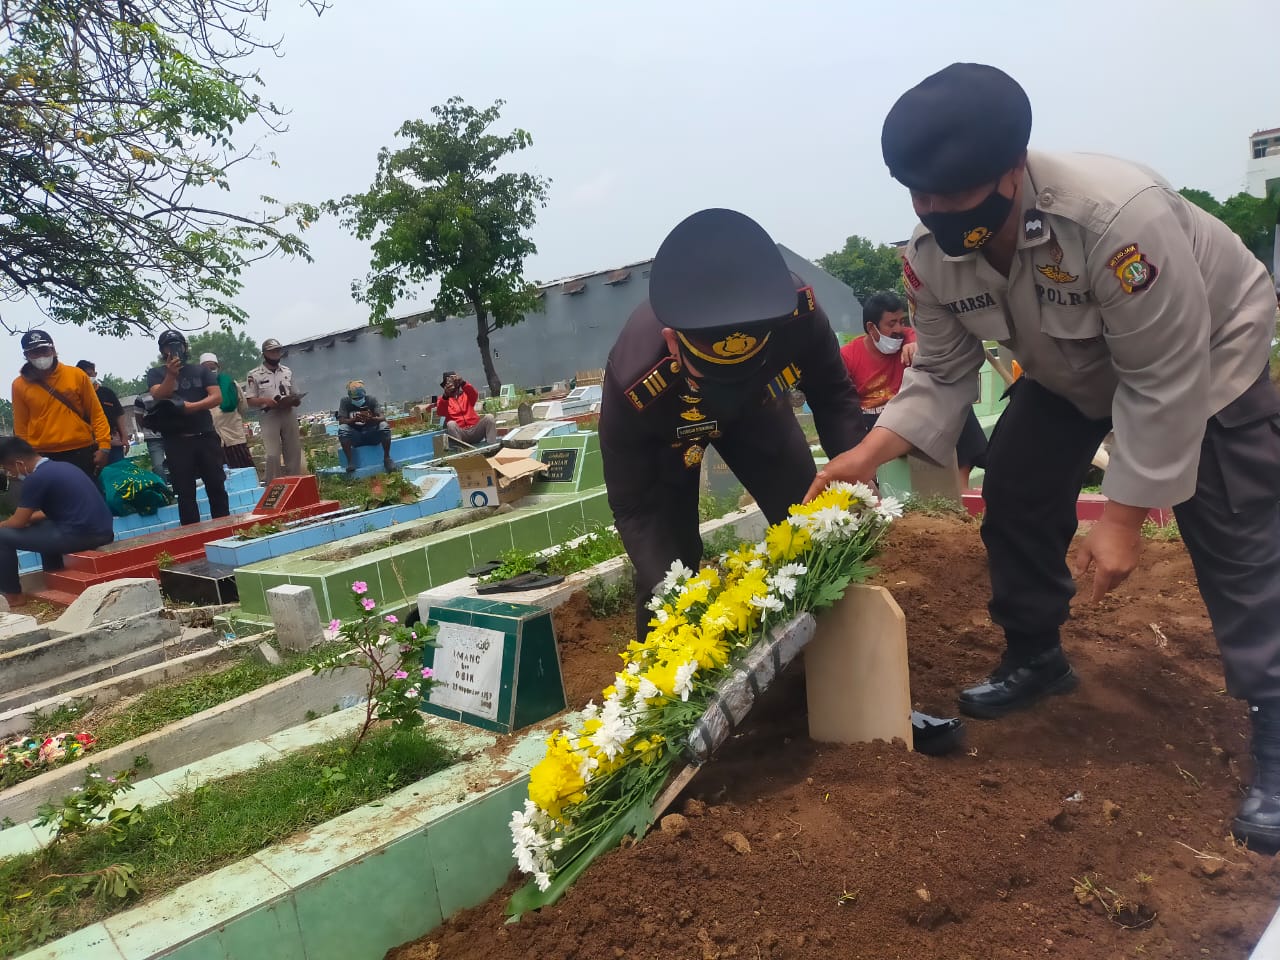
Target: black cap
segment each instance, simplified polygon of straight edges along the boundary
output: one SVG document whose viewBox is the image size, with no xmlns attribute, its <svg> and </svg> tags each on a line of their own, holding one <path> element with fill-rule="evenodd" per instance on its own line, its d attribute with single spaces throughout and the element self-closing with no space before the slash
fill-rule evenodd
<svg viewBox="0 0 1280 960">
<path fill-rule="evenodd" d="M 445 388 L 450 378 L 456 376 L 455 371 L 443 371 L 440 387 Z"/>
<path fill-rule="evenodd" d="M 34 349 L 44 347 L 52 347 L 53 343 L 52 339 L 45 331 L 38 329 L 26 331 L 21 338 L 21 349 L 25 352 Z"/>
<path fill-rule="evenodd" d="M 955 63 L 926 78 L 901 96 L 887 115 L 882 132 L 882 154 L 892 176 L 910 189 L 930 193 L 955 193 L 992 183 L 1017 164 L 1028 145 L 1032 121 L 1031 105 L 1025 91 L 1015 80 L 997 68 L 985 64 Z"/>
</svg>

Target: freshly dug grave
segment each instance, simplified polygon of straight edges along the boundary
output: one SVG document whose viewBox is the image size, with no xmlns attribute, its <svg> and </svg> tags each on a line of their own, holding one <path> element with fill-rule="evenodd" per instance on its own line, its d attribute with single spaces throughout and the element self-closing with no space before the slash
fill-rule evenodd
<svg viewBox="0 0 1280 960">
<path fill-rule="evenodd" d="M 933 760 L 891 745 L 823 746 L 806 740 L 802 671 L 783 677 L 737 737 L 697 776 L 674 808 L 685 818 L 597 861 L 557 906 L 504 926 L 503 908 L 515 884 L 421 940 L 389 952 L 389 960 L 665 958 L 838 958 L 952 960 L 1143 958 L 1244 960 L 1280 900 L 1280 862 L 1232 845 L 1227 831 L 1249 773 L 1244 707 L 1224 695 L 1215 644 L 1181 543 L 1147 542 L 1140 570 L 1099 606 L 1078 601 L 1063 637 L 1083 682 L 1077 693 L 1001 721 L 969 721 L 968 752 Z M 956 688 L 983 675 L 1002 647 L 986 615 L 987 575 L 976 524 L 913 515 L 897 525 L 881 559 L 878 581 L 890 588 L 908 616 L 914 700 L 923 710 L 950 711 Z M 577 654 L 570 642 L 564 648 L 567 674 Z"/>
</svg>

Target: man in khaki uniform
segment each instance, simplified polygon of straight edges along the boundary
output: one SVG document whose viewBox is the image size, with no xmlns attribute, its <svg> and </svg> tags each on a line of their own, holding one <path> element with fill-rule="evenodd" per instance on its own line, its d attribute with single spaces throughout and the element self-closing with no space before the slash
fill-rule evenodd
<svg viewBox="0 0 1280 960">
<path fill-rule="evenodd" d="M 282 364 L 283 348 L 278 340 L 270 338 L 262 343 L 263 364 L 255 368 L 247 375 L 245 395 L 248 405 L 260 411 L 260 421 L 265 457 L 265 482 L 269 483 L 279 476 L 297 476 L 302 474 L 301 439 L 300 428 L 295 411 L 302 399 L 293 387 L 291 368 Z M 280 467 L 282 454 L 284 462 L 283 474 Z"/>
<path fill-rule="evenodd" d="M 992 586 L 991 617 L 1006 633 L 1007 652 L 986 681 L 960 693 L 961 711 L 992 718 L 1073 688 L 1077 680 L 1058 641 L 1075 587 L 1064 557 L 1076 529 L 1075 502 L 1092 455 L 1110 429 L 1116 434 L 1102 491 L 1109 499 L 1102 516 L 1077 548 L 1076 575 L 1092 570 L 1094 601 L 1123 580 L 1139 561 L 1141 525 L 1150 507 L 1173 505 L 1222 653 L 1228 690 L 1251 704 L 1255 781 L 1234 823 L 1235 834 L 1260 846 L 1280 846 L 1280 398 L 1266 375 L 1276 304 L 1267 271 L 1226 226 L 1188 202 L 1145 167 L 1105 156 L 1027 153 L 1032 109 L 1018 83 L 991 66 L 955 63 L 904 94 L 886 118 L 881 143 L 890 173 L 908 188 L 921 223 L 903 259 L 906 290 L 914 302 L 919 349 L 913 366 L 866 440 L 820 470 L 810 493 L 834 479 L 871 480 L 878 465 L 914 449 L 939 462 L 954 447 L 964 416 L 977 394 L 983 339 L 998 340 L 1025 370 L 991 439 L 983 494 L 987 505 L 981 533 L 988 550 Z"/>
</svg>

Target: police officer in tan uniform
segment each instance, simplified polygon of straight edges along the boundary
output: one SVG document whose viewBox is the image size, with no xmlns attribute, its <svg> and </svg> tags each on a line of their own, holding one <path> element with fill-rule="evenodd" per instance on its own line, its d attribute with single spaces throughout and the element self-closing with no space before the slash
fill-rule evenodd
<svg viewBox="0 0 1280 960">
<path fill-rule="evenodd" d="M 1173 505 L 1222 653 L 1228 690 L 1251 704 L 1256 775 L 1233 828 L 1257 846 L 1280 843 L 1280 397 L 1266 374 L 1276 305 L 1266 270 L 1227 227 L 1180 196 L 1145 167 L 1108 157 L 1027 152 L 1032 110 L 1022 87 L 995 67 L 955 63 L 904 94 L 885 120 L 881 146 L 891 174 L 908 188 L 922 225 L 912 237 L 904 261 L 905 285 L 915 304 L 919 351 L 903 385 L 865 441 L 821 470 L 812 491 L 833 479 L 868 480 L 878 465 L 914 448 L 939 462 L 953 447 L 964 416 L 977 394 L 983 339 L 997 340 L 1025 368 L 991 440 L 983 492 L 987 507 L 981 532 L 989 554 L 992 620 L 1005 631 L 1007 653 L 986 681 L 960 693 L 961 711 L 991 718 L 1073 688 L 1077 680 L 1058 641 L 1075 587 L 1064 556 L 1076 530 L 1075 502 L 1093 452 L 1112 428 L 1116 436 L 1102 490 L 1109 502 L 1077 550 L 1076 576 L 1092 569 L 1095 600 L 1125 579 L 1139 561 L 1141 523 L 1151 507 Z"/>
<path fill-rule="evenodd" d="M 649 298 L 632 313 L 610 353 L 606 369 L 599 430 L 608 500 L 619 532 L 635 570 L 638 638 L 644 638 L 650 614 L 644 604 L 675 559 L 695 568 L 703 555 L 698 518 L 699 469 L 707 446 L 713 446 L 773 524 L 785 518 L 790 506 L 801 501 L 815 473 L 814 460 L 787 398 L 790 388 L 803 387 L 824 449 L 833 456 L 854 446 L 864 435 L 860 405 L 846 371 L 830 323 L 808 287 L 790 271 L 773 241 L 757 223 L 734 210 L 712 209 L 693 214 L 677 226 L 663 242 L 650 269 Z M 916 750 L 943 753 L 960 743 L 962 723 L 917 713 L 912 717 Z"/>
</svg>

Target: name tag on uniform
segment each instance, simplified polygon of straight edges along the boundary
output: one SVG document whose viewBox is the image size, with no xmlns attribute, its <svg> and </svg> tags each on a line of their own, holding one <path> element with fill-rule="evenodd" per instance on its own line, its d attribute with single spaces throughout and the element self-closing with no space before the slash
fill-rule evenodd
<svg viewBox="0 0 1280 960">
<path fill-rule="evenodd" d="M 693 437 L 697 437 L 718 432 L 718 421 L 714 420 L 709 420 L 700 423 L 678 426 L 676 432 L 676 436 L 680 439 L 685 439 Z"/>
</svg>

